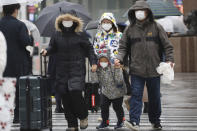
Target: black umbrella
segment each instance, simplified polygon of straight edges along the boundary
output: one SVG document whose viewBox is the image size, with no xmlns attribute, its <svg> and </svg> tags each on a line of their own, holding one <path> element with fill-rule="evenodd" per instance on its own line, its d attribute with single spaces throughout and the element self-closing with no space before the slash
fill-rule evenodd
<svg viewBox="0 0 197 131">
<path fill-rule="evenodd" d="M 50 37 L 55 31 L 55 21 L 58 16 L 67 12 L 73 11 L 76 12 L 76 15 L 83 20 L 84 24 L 84 28 L 91 19 L 88 12 L 82 5 L 74 3 L 63 1 L 61 2 L 59 2 L 51 6 L 49 6 L 43 9 L 43 10 L 40 14 L 36 22 L 35 23 L 38 28 L 40 32 L 41 36 Z"/>
<path fill-rule="evenodd" d="M 97 29 L 99 24 L 99 23 L 98 19 L 97 21 L 90 21 L 85 28 L 85 30 L 88 30 Z M 127 25 L 123 22 L 117 22 L 117 24 L 119 28 L 122 27 L 126 27 Z"/>
<path fill-rule="evenodd" d="M 147 2 L 149 5 L 152 11 L 155 18 L 159 18 L 167 16 L 180 16 L 181 14 L 179 10 L 174 6 L 172 2 L 165 1 L 161 0 L 147 0 Z M 127 17 L 128 11 L 123 15 L 123 17 Z"/>
</svg>

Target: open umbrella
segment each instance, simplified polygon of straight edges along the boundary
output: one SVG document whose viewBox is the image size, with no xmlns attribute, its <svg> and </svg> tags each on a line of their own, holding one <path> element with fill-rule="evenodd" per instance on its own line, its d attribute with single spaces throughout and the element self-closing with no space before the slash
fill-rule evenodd
<svg viewBox="0 0 197 131">
<path fill-rule="evenodd" d="M 24 22 L 29 32 L 31 32 L 31 34 L 34 40 L 34 45 L 32 46 L 27 46 L 26 48 L 30 53 L 31 57 L 35 51 L 36 52 L 38 44 L 39 46 L 40 40 L 41 40 L 39 31 L 35 24 L 27 20 L 24 20 L 24 19 L 20 21 Z"/>
<path fill-rule="evenodd" d="M 161 0 L 147 0 L 147 2 L 149 5 L 152 11 L 155 18 L 159 18 L 167 16 L 178 16 L 182 15 L 178 9 L 173 5 L 173 3 L 167 1 Z M 123 15 L 123 17 L 127 17 L 128 11 Z"/>
<path fill-rule="evenodd" d="M 187 28 L 183 21 L 183 16 L 166 16 L 166 17 L 156 20 L 157 22 L 161 24 L 166 32 L 179 33 L 186 33 L 188 29 Z"/>
<path fill-rule="evenodd" d="M 19 3 L 22 4 L 20 3 L 34 4 L 38 3 L 44 0 L 0 0 L 0 6 L 14 4 Z"/>
<path fill-rule="evenodd" d="M 163 18 L 157 19 L 156 22 L 158 23 L 164 28 L 165 32 L 172 32 L 170 33 L 174 32 L 174 26 L 172 21 L 170 21 L 172 20 L 165 17 Z"/>
<path fill-rule="evenodd" d="M 156 23 L 157 22 L 163 27 L 166 32 L 177 33 L 186 33 L 188 29 L 187 28 L 183 21 L 183 16 L 166 16 L 166 17 L 158 19 L 156 19 Z M 124 23 L 127 25 L 131 24 L 130 23 L 128 20 Z"/>
<path fill-rule="evenodd" d="M 60 2 L 59 2 L 51 6 L 44 8 L 38 17 L 37 21 L 35 23 L 39 30 L 41 34 L 41 36 L 50 37 L 55 31 L 55 21 L 58 16 L 67 12 L 74 11 L 75 11 L 77 16 L 82 19 L 84 23 L 84 28 L 91 19 L 89 15 L 89 13 L 82 5 L 75 3 L 68 2 L 64 1 Z"/>
<path fill-rule="evenodd" d="M 35 24 L 27 20 L 22 20 L 20 21 L 24 22 L 27 28 L 31 33 L 34 39 L 35 44 L 36 43 L 40 43 L 40 33 L 38 29 Z"/>
</svg>

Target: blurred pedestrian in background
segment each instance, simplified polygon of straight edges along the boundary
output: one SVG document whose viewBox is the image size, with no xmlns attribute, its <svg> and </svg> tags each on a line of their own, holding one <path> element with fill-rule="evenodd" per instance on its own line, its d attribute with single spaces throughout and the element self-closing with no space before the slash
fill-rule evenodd
<svg viewBox="0 0 197 131">
<path fill-rule="evenodd" d="M 29 70 L 31 65 L 30 64 L 30 55 L 28 51 L 26 49 L 27 46 L 32 46 L 33 42 L 33 41 L 29 35 L 27 28 L 24 23 L 18 20 L 17 18 L 19 9 L 20 9 L 20 4 L 13 4 L 11 5 L 4 5 L 3 8 L 3 15 L 4 15 L 0 21 L 0 30 L 4 35 L 6 39 L 7 43 L 7 63 L 6 68 L 3 75 L 5 77 L 13 77 L 17 78 L 16 89 L 15 109 L 14 112 L 14 123 L 18 123 L 19 121 L 19 91 L 18 80 L 20 76 L 29 74 L 31 71 Z"/>
<path fill-rule="evenodd" d="M 5 96 L 5 90 L 3 88 L 4 82 L 3 73 L 5 69 L 7 60 L 7 50 L 6 41 L 4 36 L 0 30 L 0 124 L 1 122 L 0 127 L 0 129 L 9 130 L 10 130 L 11 125 L 10 120 L 11 120 L 11 116 L 10 109 L 5 106 L 8 104 L 10 104 L 6 100 L 4 94 Z"/>
<path fill-rule="evenodd" d="M 167 35 L 162 26 L 158 24 L 154 21 L 152 12 L 148 4 L 145 1 L 141 0 L 135 3 L 130 9 L 128 13 L 128 17 L 130 22 L 130 24 L 125 31 L 121 40 L 120 39 L 119 53 L 116 60 L 115 59 L 115 64 L 118 66 L 123 59 L 125 55 L 129 54 L 130 58 L 130 64 L 131 84 L 132 96 L 130 102 L 130 121 L 125 121 L 125 125 L 129 128 L 135 130 L 139 130 L 140 118 L 142 107 L 142 99 L 145 82 L 147 87 L 148 93 L 149 106 L 148 113 L 149 119 L 154 129 L 162 129 L 160 122 L 161 111 L 160 88 L 160 76 L 157 72 L 156 69 L 159 65 L 161 61 L 162 53 L 166 54 L 165 55 L 165 62 L 170 63 L 172 67 L 174 61 L 173 54 L 173 47 L 169 40 Z"/>
<path fill-rule="evenodd" d="M 88 110 L 86 106 L 85 101 L 82 95 L 82 91 L 85 85 L 85 58 L 87 54 L 92 67 L 92 72 L 96 71 L 97 65 L 96 66 L 97 61 L 96 57 L 94 53 L 93 47 L 86 36 L 82 32 L 83 27 L 83 23 L 81 19 L 77 15 L 75 11 L 71 10 L 71 11 L 61 15 L 57 17 L 55 22 L 56 32 L 52 37 L 48 48 L 41 51 L 43 55 L 56 55 L 56 91 L 61 95 L 64 109 L 65 117 L 68 123 L 68 129 L 66 130 L 78 131 L 78 118 L 80 121 L 80 128 L 85 130 L 88 126 Z"/>
<path fill-rule="evenodd" d="M 0 32 L 0 80 L 3 76 L 3 74 L 6 66 L 7 60 L 7 47 L 5 38 L 1 31 Z"/>
</svg>

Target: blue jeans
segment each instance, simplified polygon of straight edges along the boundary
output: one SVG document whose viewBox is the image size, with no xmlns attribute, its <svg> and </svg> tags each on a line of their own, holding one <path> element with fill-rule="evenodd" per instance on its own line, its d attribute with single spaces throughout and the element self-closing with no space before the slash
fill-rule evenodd
<svg viewBox="0 0 197 131">
<path fill-rule="evenodd" d="M 130 121 L 135 122 L 138 124 L 140 123 L 140 118 L 142 111 L 142 100 L 144 88 L 145 82 L 146 84 L 148 93 L 149 105 L 148 113 L 149 119 L 150 122 L 155 124 L 156 123 L 160 123 L 161 109 L 160 91 L 160 77 L 146 78 L 140 77 L 135 75 L 131 75 L 131 86 L 132 94 L 130 102 Z"/>
</svg>

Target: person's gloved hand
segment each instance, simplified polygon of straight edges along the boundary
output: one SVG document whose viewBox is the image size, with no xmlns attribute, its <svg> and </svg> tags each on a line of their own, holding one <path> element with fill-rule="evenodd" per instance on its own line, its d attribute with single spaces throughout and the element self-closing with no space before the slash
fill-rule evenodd
<svg viewBox="0 0 197 131">
<path fill-rule="evenodd" d="M 93 65 L 92 66 L 92 72 L 96 72 L 97 68 L 97 65 L 95 64 Z"/>
<path fill-rule="evenodd" d="M 29 51 L 31 57 L 33 55 L 33 51 L 34 47 L 32 46 L 26 46 L 26 50 Z"/>
<path fill-rule="evenodd" d="M 174 63 L 170 61 L 165 62 L 168 63 L 169 63 L 172 68 L 174 68 Z"/>
<path fill-rule="evenodd" d="M 115 66 L 116 66 L 120 67 L 121 63 L 120 65 L 120 60 L 116 59 L 114 61 Z"/>
<path fill-rule="evenodd" d="M 41 55 L 46 56 L 47 52 L 47 50 L 46 49 L 42 49 L 41 51 Z"/>
</svg>

